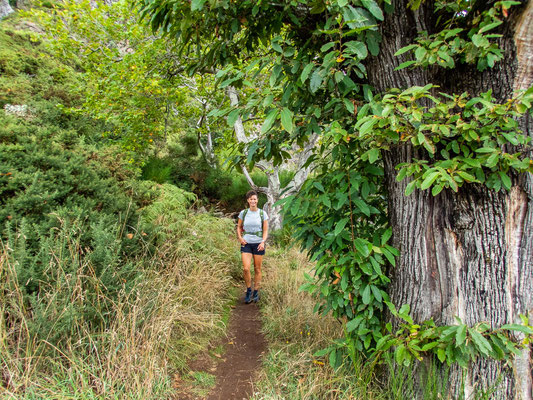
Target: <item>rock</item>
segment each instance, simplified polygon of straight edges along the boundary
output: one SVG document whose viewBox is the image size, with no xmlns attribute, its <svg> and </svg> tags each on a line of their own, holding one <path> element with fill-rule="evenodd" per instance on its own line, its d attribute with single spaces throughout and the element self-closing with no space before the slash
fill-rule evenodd
<svg viewBox="0 0 533 400">
<path fill-rule="evenodd" d="M 19 105 L 5 104 L 4 107 L 4 111 L 8 114 L 23 118 L 31 116 L 30 108 L 26 105 Z"/>
<path fill-rule="evenodd" d="M 14 12 L 14 11 L 10 4 L 8 0 L 0 0 L 0 19 L 2 19 L 10 14 Z"/>
</svg>

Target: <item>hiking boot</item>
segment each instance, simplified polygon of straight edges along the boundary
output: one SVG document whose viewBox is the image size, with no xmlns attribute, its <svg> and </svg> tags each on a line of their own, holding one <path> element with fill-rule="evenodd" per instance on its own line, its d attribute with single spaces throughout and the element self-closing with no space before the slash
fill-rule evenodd
<svg viewBox="0 0 533 400">
<path fill-rule="evenodd" d="M 253 293 L 252 297 L 252 301 L 256 303 L 258 302 L 260 297 L 258 291 L 259 290 L 254 290 Z"/>
<path fill-rule="evenodd" d="M 244 299 L 245 304 L 248 304 L 252 302 L 252 290 L 251 288 L 247 288 L 245 296 L 245 301 Z"/>
</svg>

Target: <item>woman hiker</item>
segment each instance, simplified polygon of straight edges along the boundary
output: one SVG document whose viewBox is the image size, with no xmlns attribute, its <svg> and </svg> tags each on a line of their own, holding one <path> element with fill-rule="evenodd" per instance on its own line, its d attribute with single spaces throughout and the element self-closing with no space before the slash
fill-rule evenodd
<svg viewBox="0 0 533 400">
<path fill-rule="evenodd" d="M 265 245 L 268 235 L 268 215 L 261 209 L 257 208 L 258 200 L 257 191 L 251 190 L 245 195 L 249 208 L 241 211 L 238 217 L 237 234 L 239 240 L 241 244 L 241 253 L 243 265 L 244 278 L 247 288 L 245 298 L 245 303 L 258 302 L 261 279 L 261 273 L 262 259 L 265 252 Z M 254 289 L 252 293 L 251 276 L 251 271 L 250 271 L 252 256 L 254 261 Z"/>
</svg>

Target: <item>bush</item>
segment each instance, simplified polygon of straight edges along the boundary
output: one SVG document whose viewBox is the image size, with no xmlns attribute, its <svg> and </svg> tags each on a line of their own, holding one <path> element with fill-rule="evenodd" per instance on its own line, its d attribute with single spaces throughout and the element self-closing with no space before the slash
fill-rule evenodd
<svg viewBox="0 0 533 400">
<path fill-rule="evenodd" d="M 36 38 L 34 33 L 14 31 L 0 27 L 0 109 L 6 104 L 32 104 L 43 99 L 50 101 L 59 102 L 68 107 L 74 104 L 80 100 L 77 90 L 80 81 L 71 68 L 50 57 Z"/>
</svg>

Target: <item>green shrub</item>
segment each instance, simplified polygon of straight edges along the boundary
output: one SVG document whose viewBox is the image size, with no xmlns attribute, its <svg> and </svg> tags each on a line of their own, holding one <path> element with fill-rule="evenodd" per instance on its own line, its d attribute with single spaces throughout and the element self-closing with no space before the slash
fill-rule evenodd
<svg viewBox="0 0 533 400">
<path fill-rule="evenodd" d="M 169 163 L 168 159 L 155 158 L 151 158 L 145 164 L 142 169 L 142 179 L 149 180 L 160 184 L 164 183 L 171 182 L 174 169 L 173 165 Z"/>
<path fill-rule="evenodd" d="M 80 81 L 72 69 L 49 56 L 39 41 L 35 39 L 35 34 L 26 32 L 14 31 L 0 27 L 0 109 L 6 104 L 32 104 L 43 99 L 55 102 L 59 102 L 68 107 L 80 101 L 77 88 L 79 87 Z"/>
</svg>

